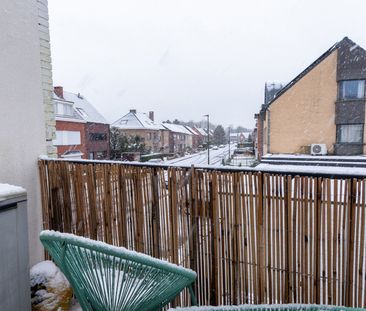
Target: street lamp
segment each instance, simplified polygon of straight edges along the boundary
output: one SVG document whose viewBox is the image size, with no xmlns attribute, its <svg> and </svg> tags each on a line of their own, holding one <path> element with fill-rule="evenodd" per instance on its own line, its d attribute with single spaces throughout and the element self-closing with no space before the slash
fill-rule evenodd
<svg viewBox="0 0 366 311">
<path fill-rule="evenodd" d="M 209 114 L 203 116 L 207 117 L 207 142 L 208 158 L 208 166 L 210 163 L 210 139 L 209 134 L 210 136 L 209 127 Z"/>
</svg>

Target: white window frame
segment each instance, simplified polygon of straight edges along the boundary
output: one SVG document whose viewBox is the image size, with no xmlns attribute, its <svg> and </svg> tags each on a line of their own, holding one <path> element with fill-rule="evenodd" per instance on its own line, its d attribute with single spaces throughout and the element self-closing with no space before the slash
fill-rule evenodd
<svg viewBox="0 0 366 311">
<path fill-rule="evenodd" d="M 56 146 L 81 145 L 81 135 L 80 131 L 56 131 L 56 138 L 53 142 L 54 145 Z"/>
</svg>

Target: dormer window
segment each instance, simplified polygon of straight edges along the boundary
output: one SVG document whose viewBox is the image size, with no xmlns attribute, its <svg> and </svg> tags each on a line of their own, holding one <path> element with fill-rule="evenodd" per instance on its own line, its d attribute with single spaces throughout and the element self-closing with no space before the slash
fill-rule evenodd
<svg viewBox="0 0 366 311">
<path fill-rule="evenodd" d="M 365 90 L 365 81 L 363 80 L 346 80 L 340 82 L 340 99 L 345 100 L 360 99 L 364 98 Z"/>
<path fill-rule="evenodd" d="M 56 115 L 71 116 L 73 115 L 73 107 L 71 103 L 64 103 L 56 102 L 55 105 L 55 111 Z"/>
</svg>

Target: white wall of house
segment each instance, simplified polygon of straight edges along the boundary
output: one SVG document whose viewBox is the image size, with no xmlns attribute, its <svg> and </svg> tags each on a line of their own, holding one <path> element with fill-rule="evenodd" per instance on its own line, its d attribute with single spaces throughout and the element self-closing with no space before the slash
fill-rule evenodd
<svg viewBox="0 0 366 311">
<path fill-rule="evenodd" d="M 46 111 L 44 101 L 44 88 L 42 84 L 46 74 L 52 82 L 51 68 L 41 68 L 40 49 L 40 31 L 38 23 L 39 15 L 47 6 L 46 0 L 1 0 L 0 21 L 0 121 L 0 182 L 22 186 L 27 190 L 28 198 L 28 218 L 30 250 L 30 266 L 43 259 L 43 249 L 38 238 L 42 225 L 40 191 L 37 161 L 39 155 L 46 154 Z M 49 118 L 52 122 L 52 115 L 53 111 L 49 109 Z M 39 10 L 40 4 L 43 9 Z"/>
</svg>

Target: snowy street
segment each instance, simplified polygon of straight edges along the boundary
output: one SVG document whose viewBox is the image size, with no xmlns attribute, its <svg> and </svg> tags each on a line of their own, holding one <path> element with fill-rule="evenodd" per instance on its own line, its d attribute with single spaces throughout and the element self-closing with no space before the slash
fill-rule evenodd
<svg viewBox="0 0 366 311">
<path fill-rule="evenodd" d="M 207 150 L 205 150 L 200 152 L 182 157 L 170 160 L 164 162 L 164 164 L 175 165 L 192 165 L 198 166 L 207 165 L 208 161 L 207 160 L 208 154 Z M 214 165 L 216 166 L 221 164 L 223 159 L 227 159 L 229 155 L 229 146 L 228 144 L 223 148 L 218 148 L 218 150 L 210 149 L 210 165 Z M 235 144 L 231 144 L 231 155 L 235 148 Z"/>
</svg>

